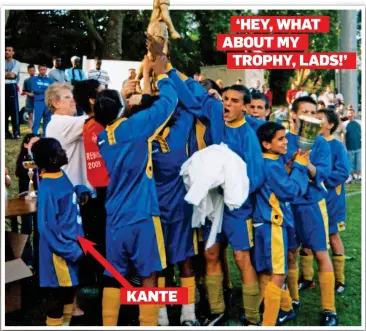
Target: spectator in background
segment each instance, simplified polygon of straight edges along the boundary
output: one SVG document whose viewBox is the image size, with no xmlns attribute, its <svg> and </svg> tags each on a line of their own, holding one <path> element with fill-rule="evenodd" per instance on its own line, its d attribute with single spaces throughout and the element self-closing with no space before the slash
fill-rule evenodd
<svg viewBox="0 0 366 331">
<path fill-rule="evenodd" d="M 35 75 L 36 70 L 34 64 L 30 64 L 27 68 L 29 76 L 31 76 L 24 80 L 23 84 L 22 95 L 26 95 L 25 111 L 28 115 L 28 127 L 32 129 L 33 121 L 34 101 L 34 95 L 32 91 L 32 79 Z"/>
<path fill-rule="evenodd" d="M 334 93 L 333 93 L 330 85 L 327 85 L 325 93 L 323 95 L 323 100 L 327 108 L 332 107 L 334 107 L 336 103 L 336 101 Z"/>
<path fill-rule="evenodd" d="M 310 96 L 316 103 L 318 100 L 317 90 L 315 86 L 312 90 L 312 94 Z"/>
<path fill-rule="evenodd" d="M 272 111 L 273 99 L 273 94 L 270 88 L 270 87 L 265 84 L 263 84 L 263 93 L 267 98 L 269 103 L 269 107 L 270 111 Z"/>
<path fill-rule="evenodd" d="M 338 105 L 337 109 L 336 110 L 336 114 L 337 112 L 338 116 L 342 118 L 344 115 L 345 110 L 345 106 L 343 102 L 340 102 Z"/>
<path fill-rule="evenodd" d="M 243 85 L 242 80 L 243 79 L 238 78 L 235 84 L 238 85 Z"/>
<path fill-rule="evenodd" d="M 325 109 L 326 108 L 325 104 L 322 100 L 318 100 L 317 105 L 317 110 L 321 109 Z"/>
<path fill-rule="evenodd" d="M 42 64 L 38 66 L 39 75 L 32 78 L 31 83 L 31 88 L 34 95 L 34 107 L 33 120 L 32 133 L 37 135 L 41 125 L 41 121 L 43 118 L 43 134 L 45 136 L 46 128 L 51 118 L 51 114 L 45 103 L 45 95 L 46 91 L 49 87 L 54 81 L 46 75 L 47 71 L 46 65 Z"/>
<path fill-rule="evenodd" d="M 361 179 L 361 127 L 359 123 L 355 119 L 355 111 L 351 104 L 347 108 L 347 114 L 348 120 L 344 124 L 346 130 L 345 137 L 345 143 L 347 151 L 351 169 L 351 174 L 349 178 L 346 182 L 347 184 L 353 180 L 360 181 Z"/>
<path fill-rule="evenodd" d="M 250 88 L 250 93 L 252 94 L 256 93 L 260 93 L 262 92 L 258 89 L 260 88 L 261 84 L 260 80 L 256 80 L 255 85 L 254 83 L 254 87 Z"/>
<path fill-rule="evenodd" d="M 224 88 L 224 84 L 222 80 L 221 79 L 217 79 L 216 82 L 216 83 L 221 90 Z"/>
<path fill-rule="evenodd" d="M 74 85 L 79 81 L 86 80 L 86 76 L 83 70 L 81 69 L 80 68 L 80 57 L 76 56 L 71 57 L 71 61 L 72 67 L 65 70 L 66 77 L 66 81 L 72 83 L 70 84 Z"/>
<path fill-rule="evenodd" d="M 296 94 L 296 99 L 299 99 L 297 98 L 308 96 L 308 92 L 305 89 L 305 85 L 302 85 L 300 88 L 300 92 L 299 90 Z"/>
<path fill-rule="evenodd" d="M 136 70 L 134 68 L 130 68 L 129 71 L 129 75 L 127 79 L 123 81 L 122 85 L 122 89 L 125 86 L 128 81 L 135 80 L 136 76 Z"/>
<path fill-rule="evenodd" d="M 274 113 L 275 117 L 275 121 L 280 124 L 282 124 L 282 121 L 288 118 L 289 114 L 288 111 L 284 105 L 280 105 L 278 111 L 277 109 Z"/>
<path fill-rule="evenodd" d="M 296 97 L 296 95 L 298 91 L 295 83 L 292 83 L 291 85 L 291 89 L 287 91 L 286 96 L 286 100 L 289 106 L 292 105 L 294 97 Z"/>
<path fill-rule="evenodd" d="M 13 58 L 15 52 L 13 46 L 7 46 L 5 50 L 5 59 L 6 57 L 5 66 L 5 133 L 6 139 L 12 139 L 10 138 L 18 139 L 20 138 L 19 121 L 19 112 L 18 89 L 17 84 L 19 80 L 20 63 Z M 13 137 L 9 130 L 9 117 L 11 117 L 11 121 L 13 132 Z"/>
<path fill-rule="evenodd" d="M 54 56 L 53 59 L 53 67 L 50 71 L 48 76 L 56 82 L 64 83 L 67 81 L 65 71 L 61 69 L 62 60 L 61 59 L 59 56 Z"/>
<path fill-rule="evenodd" d="M 342 94 L 339 92 L 338 88 L 335 88 L 335 94 L 336 104 L 339 105 L 339 104 L 344 102 L 344 98 Z"/>
<path fill-rule="evenodd" d="M 93 79 L 99 81 L 100 85 L 101 85 L 102 89 L 108 88 L 108 84 L 110 83 L 110 78 L 107 72 L 107 71 L 101 69 L 102 61 L 102 60 L 97 57 L 95 59 L 95 69 L 93 69 L 89 70 L 88 75 L 88 79 Z"/>
</svg>

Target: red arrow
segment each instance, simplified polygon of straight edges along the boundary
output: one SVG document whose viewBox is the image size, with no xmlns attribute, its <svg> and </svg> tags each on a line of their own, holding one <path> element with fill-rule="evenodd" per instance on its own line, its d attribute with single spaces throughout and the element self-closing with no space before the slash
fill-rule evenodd
<svg viewBox="0 0 366 331">
<path fill-rule="evenodd" d="M 88 251 L 106 270 L 108 270 L 111 275 L 125 288 L 128 289 L 133 289 L 133 286 L 114 268 L 96 249 L 92 246 L 96 245 L 95 243 L 84 238 L 80 236 L 77 236 L 77 237 L 82 248 L 86 255 Z"/>
</svg>

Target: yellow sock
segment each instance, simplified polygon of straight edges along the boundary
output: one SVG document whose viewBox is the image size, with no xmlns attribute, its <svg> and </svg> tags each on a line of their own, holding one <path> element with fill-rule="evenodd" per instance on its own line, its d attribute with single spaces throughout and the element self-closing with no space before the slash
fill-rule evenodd
<svg viewBox="0 0 366 331">
<path fill-rule="evenodd" d="M 263 273 L 259 275 L 259 286 L 260 296 L 259 300 L 260 304 L 262 303 L 264 296 L 264 292 L 267 285 L 269 281 L 271 276 L 267 274 Z"/>
<path fill-rule="evenodd" d="M 292 299 L 290 295 L 290 292 L 288 288 L 284 289 L 286 290 L 282 290 L 281 297 L 281 302 L 280 307 L 282 311 L 288 312 L 292 310 Z"/>
<path fill-rule="evenodd" d="M 334 273 L 332 272 L 319 272 L 319 281 L 321 293 L 322 310 L 329 310 L 334 312 L 336 311 L 335 306 L 335 301 L 334 294 L 335 280 Z"/>
<path fill-rule="evenodd" d="M 243 299 L 243 304 L 245 312 L 246 317 L 248 321 L 254 324 L 256 324 L 260 321 L 259 310 L 259 287 L 257 282 L 249 286 L 244 284 L 242 285 Z"/>
<path fill-rule="evenodd" d="M 314 280 L 313 279 L 314 274 L 313 263 L 313 258 L 314 260 L 313 254 L 309 255 L 304 256 L 300 255 L 300 263 L 301 273 L 304 279 L 310 281 Z"/>
<path fill-rule="evenodd" d="M 64 305 L 63 316 L 63 324 L 65 325 L 69 325 L 72 317 L 73 304 L 72 303 L 70 304 Z"/>
<path fill-rule="evenodd" d="M 290 293 L 292 300 L 299 301 L 298 282 L 298 268 L 296 269 L 289 269 L 288 272 L 287 283 Z"/>
<path fill-rule="evenodd" d="M 62 326 L 63 322 L 63 317 L 59 318 L 51 318 L 47 316 L 46 322 L 46 326 Z"/>
<path fill-rule="evenodd" d="M 165 288 L 166 284 L 166 278 L 164 277 L 158 277 L 158 287 L 161 288 Z M 159 305 L 159 308 L 161 308 L 165 307 L 165 305 Z"/>
<path fill-rule="evenodd" d="M 157 326 L 158 322 L 159 310 L 159 305 L 139 305 L 139 309 L 140 311 L 139 316 L 140 326 Z"/>
<path fill-rule="evenodd" d="M 211 310 L 211 312 L 216 314 L 219 313 L 219 314 L 224 312 L 225 310 L 225 304 L 223 294 L 223 276 L 222 274 L 220 275 L 206 275 L 205 280 L 206 287 Z"/>
<path fill-rule="evenodd" d="M 344 268 L 345 264 L 345 256 L 343 255 L 333 255 L 332 260 L 334 270 L 335 280 L 343 284 L 345 284 Z"/>
<path fill-rule="evenodd" d="M 116 288 L 104 288 L 103 293 L 102 306 L 103 326 L 117 326 L 120 306 L 120 289 Z"/>
<path fill-rule="evenodd" d="M 228 247 L 226 247 L 222 253 L 222 264 L 224 275 L 224 280 L 223 285 L 225 289 L 231 289 L 232 287 L 231 277 L 230 270 L 229 260 L 228 255 Z"/>
<path fill-rule="evenodd" d="M 189 288 L 188 289 L 188 304 L 194 304 L 195 302 L 195 292 L 196 288 L 195 283 L 195 277 L 189 277 L 185 278 L 181 278 L 181 287 Z"/>
<path fill-rule="evenodd" d="M 262 325 L 265 326 L 275 326 L 280 308 L 282 290 L 277 285 L 272 282 L 269 282 L 266 287 L 265 289 L 264 296 L 264 309 Z"/>
</svg>

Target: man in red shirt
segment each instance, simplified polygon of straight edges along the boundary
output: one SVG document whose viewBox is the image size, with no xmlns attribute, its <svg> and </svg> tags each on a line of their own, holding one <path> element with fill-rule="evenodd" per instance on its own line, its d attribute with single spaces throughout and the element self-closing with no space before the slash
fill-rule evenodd
<svg viewBox="0 0 366 331">
<path fill-rule="evenodd" d="M 289 106 L 292 104 L 293 97 L 297 95 L 296 94 L 298 91 L 295 83 L 292 83 L 291 85 L 291 89 L 287 91 L 286 95 L 286 99 Z"/>
<path fill-rule="evenodd" d="M 265 94 L 269 102 L 270 111 L 272 111 L 273 98 L 273 94 L 270 88 L 270 87 L 265 84 L 263 84 L 263 94 Z"/>
</svg>

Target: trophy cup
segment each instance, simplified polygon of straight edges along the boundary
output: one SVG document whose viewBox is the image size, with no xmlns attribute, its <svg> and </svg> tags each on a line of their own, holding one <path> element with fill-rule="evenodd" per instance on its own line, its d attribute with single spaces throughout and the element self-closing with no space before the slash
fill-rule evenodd
<svg viewBox="0 0 366 331">
<path fill-rule="evenodd" d="M 23 161 L 23 167 L 26 169 L 28 169 L 28 175 L 30 180 L 29 183 L 28 193 L 25 197 L 26 200 L 31 200 L 36 198 L 37 197 L 36 192 L 34 189 L 33 175 L 34 175 L 33 169 L 38 168 L 33 160 L 26 160 L 28 161 Z"/>
<path fill-rule="evenodd" d="M 304 116 L 299 116 L 300 122 L 299 130 L 298 132 L 299 138 L 298 142 L 299 146 L 302 150 L 308 151 L 306 150 L 311 150 L 315 142 L 315 140 L 320 131 L 323 122 L 322 121 L 312 117 Z"/>
</svg>

